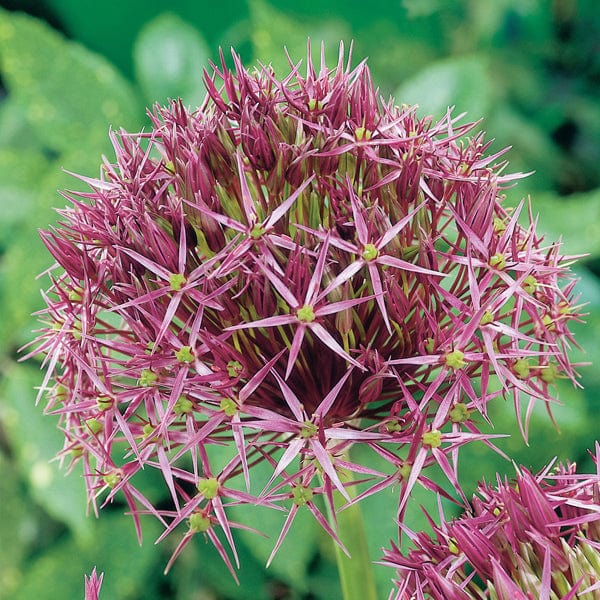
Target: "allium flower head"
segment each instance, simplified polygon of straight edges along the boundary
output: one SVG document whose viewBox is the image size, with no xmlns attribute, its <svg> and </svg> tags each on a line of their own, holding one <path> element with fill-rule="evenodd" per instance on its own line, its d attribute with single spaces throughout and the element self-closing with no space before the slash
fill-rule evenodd
<svg viewBox="0 0 600 600">
<path fill-rule="evenodd" d="M 385 553 L 384 563 L 396 568 L 399 576 L 397 599 L 470 600 L 597 600 L 600 596 L 600 469 L 594 474 L 576 474 L 575 464 L 560 464 L 553 469 L 549 466 L 536 476 L 521 467 L 513 481 L 498 479 L 496 487 L 482 482 L 472 500 L 472 510 L 455 520 L 433 527 L 433 536 L 423 532 L 414 533 L 405 528 L 415 546 L 405 557 L 395 546 Z M 596 446 L 595 463 L 600 467 L 600 446 Z"/>
<path fill-rule="evenodd" d="M 335 535 L 315 500 L 321 494 L 332 507 L 334 490 L 349 499 L 347 472 L 370 484 L 358 499 L 399 484 L 399 518 L 416 481 L 437 490 L 422 469 L 437 462 L 455 488 L 457 449 L 472 440 L 490 441 L 477 429 L 476 420 L 487 419 L 487 402 L 501 395 L 512 399 L 519 417 L 523 400 L 529 413 L 533 401 L 551 402 L 550 386 L 559 377 L 575 377 L 566 353 L 570 337 L 567 325 L 577 317 L 567 265 L 556 244 L 546 244 L 537 233 L 523 202 L 513 212 L 502 206 L 503 188 L 523 175 L 505 175 L 502 152 L 489 155 L 484 136 L 448 113 L 438 122 L 417 116 L 414 108 L 381 101 L 364 61 L 352 69 L 341 48 L 336 68 L 295 65 L 282 81 L 266 66 L 248 72 L 235 54 L 233 71 L 222 60 L 205 79 L 208 94 L 201 107 L 190 111 L 179 100 L 153 110 L 149 132 L 111 134 L 117 163 L 104 162 L 100 179 L 81 178 L 91 190 L 63 193 L 69 202 L 57 227 L 41 234 L 56 262 L 38 347 L 46 354 L 48 409 L 59 415 L 66 438 L 64 453 L 83 466 L 91 502 L 124 494 L 139 528 L 139 514 L 152 513 L 165 524 L 165 535 L 181 525 L 186 531 L 176 555 L 196 532 L 209 537 L 230 566 L 237 560 L 231 528 L 246 525 L 229 521 L 227 504 L 261 504 L 288 512 L 275 552 L 299 509 L 306 506 L 326 530 Z M 173 503 L 171 510 L 157 510 L 136 486 L 136 475 L 143 467 L 160 470 Z M 390 463 L 387 473 L 354 461 L 348 450 L 360 443 Z M 258 463 L 270 470 L 267 480 L 253 483 Z"/>
</svg>

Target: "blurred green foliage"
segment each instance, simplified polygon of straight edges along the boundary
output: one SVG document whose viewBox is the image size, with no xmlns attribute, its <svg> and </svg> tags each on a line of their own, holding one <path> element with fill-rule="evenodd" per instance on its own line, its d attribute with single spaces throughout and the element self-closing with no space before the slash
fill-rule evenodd
<svg viewBox="0 0 600 600">
<path fill-rule="evenodd" d="M 585 350 L 573 349 L 576 360 L 598 364 L 600 356 L 600 115 L 600 15 L 595 0 L 481 0 L 315 1 L 269 3 L 263 0 L 231 0 L 215 6 L 191 0 L 170 3 L 168 13 L 159 0 L 84 3 L 77 0 L 48 0 L 44 2 L 4 2 L 0 13 L 0 425 L 0 599 L 77 598 L 83 595 L 82 575 L 95 565 L 106 573 L 103 597 L 118 600 L 174 598 L 180 600 L 231 598 L 339 598 L 340 592 L 330 545 L 309 513 L 301 515 L 268 572 L 263 567 L 281 524 L 281 516 L 267 510 L 255 517 L 257 528 L 271 536 L 264 540 L 240 533 L 241 587 L 235 585 L 210 545 L 192 544 L 165 578 L 161 573 L 175 541 L 152 546 L 158 532 L 153 522 L 144 523 L 145 544 L 138 548 L 130 519 L 116 503 L 97 520 L 86 517 L 84 486 L 77 472 L 67 477 L 50 458 L 60 449 L 61 435 L 34 399 L 42 375 L 35 363 L 18 364 L 18 348 L 31 339 L 37 322 L 30 314 L 41 307 L 41 281 L 36 278 L 51 262 L 35 232 L 57 220 L 52 208 L 65 205 L 57 191 L 82 185 L 62 170 L 97 175 L 102 154 L 110 155 L 108 127 L 139 130 L 147 124 L 144 107 L 179 95 L 191 106 L 203 99 L 202 70 L 219 57 L 217 48 L 235 46 L 246 63 L 270 61 L 280 74 L 289 68 L 283 46 L 295 62 L 304 55 L 309 34 L 316 54 L 323 39 L 331 65 L 336 60 L 339 40 L 354 41 L 354 61 L 366 56 L 383 96 L 394 94 L 398 103 L 419 103 L 421 112 L 441 116 L 450 105 L 473 120 L 486 117 L 481 126 L 493 140 L 492 150 L 511 145 L 511 169 L 535 172 L 506 194 L 512 204 L 531 193 L 532 209 L 550 240 L 563 236 L 565 253 L 586 254 L 579 264 L 581 298 L 587 304 L 587 324 L 576 328 L 576 338 Z M 495 433 L 512 435 L 498 443 L 518 461 L 537 470 L 554 456 L 586 462 L 586 452 L 598 434 L 600 375 L 596 368 L 581 368 L 583 390 L 558 385 L 557 432 L 543 409 L 533 414 L 528 447 L 518 432 L 511 407 L 495 406 Z M 383 494 L 366 500 L 364 508 L 373 560 L 394 533 L 392 496 Z M 498 470 L 510 472 L 510 465 L 481 444 L 463 452 L 463 479 L 473 482 Z M 419 503 L 431 507 L 431 499 L 418 493 L 408 518 L 413 530 L 425 525 Z M 376 570 L 382 597 L 386 597 L 390 573 L 381 567 Z"/>
</svg>

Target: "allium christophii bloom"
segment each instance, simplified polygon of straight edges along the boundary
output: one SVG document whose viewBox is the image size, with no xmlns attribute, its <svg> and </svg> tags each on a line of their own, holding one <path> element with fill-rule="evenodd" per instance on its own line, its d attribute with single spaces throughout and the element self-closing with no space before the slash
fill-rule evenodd
<svg viewBox="0 0 600 600">
<path fill-rule="evenodd" d="M 549 467 L 536 476 L 523 469 L 518 470 L 514 482 L 498 479 L 496 487 L 482 483 L 472 501 L 472 511 L 457 519 L 433 528 L 435 536 L 407 531 L 415 547 L 405 556 L 395 547 L 385 553 L 385 563 L 398 569 L 399 577 L 397 599 L 473 600 L 597 600 L 600 596 L 600 468 L 600 446 L 596 445 L 597 474 L 576 474 L 574 464 L 559 465 L 553 470 Z"/>
<path fill-rule="evenodd" d="M 84 576 L 85 588 L 85 600 L 99 600 L 99 594 L 102 584 L 104 574 L 102 573 L 98 576 L 96 571 L 96 567 L 94 567 L 89 577 L 86 575 Z"/>
<path fill-rule="evenodd" d="M 177 100 L 151 113 L 152 128 L 146 133 L 112 133 L 117 164 L 104 163 L 100 179 L 81 178 L 91 190 L 63 194 L 70 203 L 56 228 L 41 234 L 55 261 L 38 349 L 46 353 L 48 410 L 59 415 L 66 438 L 64 455 L 82 463 L 93 508 L 123 494 L 140 530 L 139 515 L 150 512 L 165 525 L 165 535 L 180 526 L 187 529 L 175 554 L 199 531 L 211 539 L 231 569 L 237 560 L 232 528 L 248 525 L 229 521 L 227 504 L 258 504 L 288 512 L 275 553 L 299 509 L 304 506 L 335 537 L 316 500 L 320 495 L 332 506 L 334 490 L 349 500 L 354 479 L 369 483 L 358 499 L 397 484 L 400 519 L 414 483 L 439 489 L 422 471 L 437 462 L 455 489 L 458 448 L 474 439 L 492 443 L 477 429 L 491 399 L 509 397 L 521 420 L 521 406 L 551 402 L 551 386 L 558 377 L 575 377 L 566 353 L 570 337 L 567 326 L 577 316 L 568 269 L 558 245 L 542 241 L 523 202 L 513 211 L 502 206 L 503 188 L 523 175 L 505 175 L 503 152 L 487 155 L 489 144 L 472 124 L 462 124 L 448 112 L 440 121 L 417 117 L 414 108 L 381 101 L 364 62 L 351 69 L 342 49 L 335 69 L 294 66 L 282 81 L 267 67 L 246 71 L 235 54 L 233 71 L 222 62 L 205 78 L 208 94 L 201 107 L 190 111 Z M 145 467 L 161 472 L 173 506 L 157 510 L 136 486 L 136 474 Z M 383 473 L 353 459 L 348 449 L 359 443 L 390 463 Z M 270 471 L 266 479 L 256 480 L 257 464 Z"/>
</svg>

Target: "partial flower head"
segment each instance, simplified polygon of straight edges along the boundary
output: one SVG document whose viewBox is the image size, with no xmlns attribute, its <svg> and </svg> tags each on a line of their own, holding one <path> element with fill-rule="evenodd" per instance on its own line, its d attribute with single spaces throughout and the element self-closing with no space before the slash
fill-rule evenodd
<svg viewBox="0 0 600 600">
<path fill-rule="evenodd" d="M 209 537 L 229 565 L 237 560 L 231 527 L 226 504 L 263 504 L 289 513 L 275 552 L 299 509 L 305 507 L 335 536 L 315 501 L 320 494 L 332 505 L 334 489 L 349 499 L 347 471 L 372 483 L 361 497 L 399 484 L 399 518 L 416 481 L 438 490 L 422 471 L 437 462 L 455 489 L 457 449 L 472 440 L 487 439 L 477 428 L 477 419 L 487 419 L 487 403 L 500 395 L 513 400 L 519 417 L 522 403 L 551 402 L 551 388 L 557 377 L 575 377 L 566 352 L 570 338 L 568 323 L 577 317 L 568 265 L 557 244 L 542 241 L 523 202 L 513 211 L 502 206 L 503 188 L 523 175 L 504 175 L 503 151 L 490 155 L 483 135 L 448 112 L 440 121 L 417 117 L 415 107 L 382 102 L 364 62 L 352 68 L 341 47 L 337 67 L 294 66 L 282 81 L 267 66 L 247 71 L 234 53 L 232 70 L 222 60 L 205 79 L 208 95 L 200 108 L 189 110 L 179 100 L 153 110 L 148 133 L 111 133 L 117 163 L 105 162 L 99 180 L 82 177 L 90 191 L 63 193 L 69 202 L 57 227 L 41 234 L 56 261 L 38 348 L 46 354 L 47 375 L 41 390 L 48 395 L 48 411 L 59 415 L 66 439 L 64 455 L 82 463 L 91 503 L 123 493 L 139 528 L 139 514 L 152 513 L 165 524 L 165 535 L 180 526 L 186 531 L 176 555 L 197 532 Z M 171 510 L 157 510 L 136 486 L 136 475 L 143 467 L 160 470 L 171 500 Z M 357 443 L 390 462 L 387 472 L 377 472 L 347 452 Z M 265 480 L 254 477 L 258 464 L 269 472 Z"/>
<path fill-rule="evenodd" d="M 96 571 L 96 567 L 94 567 L 89 577 L 86 575 L 84 575 L 85 588 L 85 600 L 98 600 L 104 574 L 102 573 L 98 576 Z"/>
<path fill-rule="evenodd" d="M 593 600 L 600 598 L 600 470 L 593 474 L 577 474 L 574 464 L 559 464 L 553 469 L 549 466 L 536 476 L 521 467 L 512 481 L 498 477 L 496 487 L 482 482 L 472 501 L 472 509 L 459 518 L 433 527 L 433 536 L 424 532 L 414 533 L 403 526 L 415 547 L 405 556 L 394 546 L 385 553 L 384 563 L 396 568 L 399 578 L 396 599 L 467 600 Z M 595 463 L 600 466 L 600 446 L 596 446 Z"/>
</svg>

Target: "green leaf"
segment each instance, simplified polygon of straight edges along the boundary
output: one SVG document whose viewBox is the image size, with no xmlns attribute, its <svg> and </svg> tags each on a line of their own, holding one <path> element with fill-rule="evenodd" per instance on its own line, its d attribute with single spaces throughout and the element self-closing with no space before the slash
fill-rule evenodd
<svg viewBox="0 0 600 600">
<path fill-rule="evenodd" d="M 467 111 L 469 120 L 476 120 L 487 114 L 491 103 L 491 95 L 487 61 L 484 56 L 476 55 L 455 57 L 436 62 L 426 68 L 402 84 L 395 93 L 395 99 L 398 104 L 419 104 L 418 112 L 422 116 L 431 115 L 437 119 L 441 118 L 446 112 L 449 107 L 455 106 L 455 114 Z"/>
<path fill-rule="evenodd" d="M 289 532 L 269 568 L 269 572 L 276 577 L 289 584 L 297 590 L 305 593 L 307 589 L 308 568 L 317 551 L 317 542 L 320 535 L 320 527 L 307 507 L 300 507 Z M 285 521 L 286 513 L 259 506 L 232 506 L 227 509 L 233 519 L 242 523 L 249 524 L 268 537 L 263 537 L 255 533 L 244 530 L 239 530 L 239 537 L 246 545 L 259 564 L 265 566 Z"/>
<path fill-rule="evenodd" d="M 521 181 L 514 187 L 507 190 L 507 196 L 514 205 L 530 191 L 537 190 L 547 190 L 555 186 L 556 174 L 560 171 L 561 161 L 560 153 L 550 136 L 531 119 L 520 114 L 508 105 L 503 104 L 482 124 L 489 133 L 489 137 L 495 140 L 490 151 L 493 152 L 511 146 L 510 150 L 505 156 L 510 162 L 507 172 L 514 172 L 518 171 L 531 173 L 527 178 Z"/>
<path fill-rule="evenodd" d="M 198 31 L 174 14 L 165 13 L 152 20 L 141 31 L 134 46 L 134 61 L 136 77 L 148 103 L 164 103 L 169 99 L 181 98 L 186 105 L 199 106 L 205 94 L 205 88 L 202 81 L 202 70 L 208 66 L 208 46 Z"/>
<path fill-rule="evenodd" d="M 576 460 L 582 448 L 591 447 L 597 433 L 594 420 L 590 418 L 584 394 L 566 381 L 558 381 L 551 394 L 558 400 L 550 406 L 559 430 L 553 425 L 544 405 L 541 401 L 536 402 L 532 412 L 527 443 L 523 438 L 519 430 L 512 399 L 503 400 L 499 398 L 490 403 L 489 418 L 494 425 L 493 429 L 478 419 L 477 426 L 485 433 L 508 436 L 500 439 L 492 440 L 495 445 L 507 454 L 514 463 L 537 472 L 557 456 L 559 460 Z M 495 481 L 497 473 L 510 476 L 514 475 L 513 463 L 506 460 L 480 442 L 474 442 L 461 449 L 459 463 L 459 480 L 467 497 L 475 490 L 477 482 L 482 480 Z M 522 415 L 524 416 L 527 406 L 527 398 L 522 403 Z"/>
<path fill-rule="evenodd" d="M 307 507 L 300 507 L 284 541 L 269 568 L 270 574 L 287 583 L 299 591 L 306 592 L 308 568 L 317 551 L 317 544 L 322 530 Z M 237 534 L 257 562 L 264 568 L 278 538 L 286 517 L 286 513 L 258 505 L 231 505 L 226 509 L 232 520 L 251 527 L 264 534 L 264 536 L 241 528 Z M 252 467 L 250 475 L 251 485 L 251 493 L 258 495 L 268 482 L 273 469 L 267 462 L 259 462 Z M 226 452 L 221 446 L 218 451 L 224 455 L 237 452 L 235 444 L 230 444 Z M 245 486 L 243 476 L 239 475 L 231 483 L 241 489 Z"/>
<path fill-rule="evenodd" d="M 12 241 L 0 264 L 0 300 L 3 308 L 4 318 L 0 320 L 0 334 L 3 338 L 1 347 L 10 352 L 32 339 L 32 331 L 36 326 L 36 322 L 31 313 L 42 307 L 43 303 L 40 289 L 44 286 L 36 277 L 41 272 L 52 264 L 52 260 L 35 231 L 24 233 L 20 227 L 15 233 Z"/>
<path fill-rule="evenodd" d="M 24 104 L 12 97 L 5 97 L 0 104 L 0 147 L 16 151 L 39 152 L 43 145 L 36 132 L 27 119 L 27 110 Z"/>
<path fill-rule="evenodd" d="M 236 583 L 213 545 L 200 535 L 196 535 L 177 559 L 172 569 L 172 580 L 176 582 L 176 600 L 188 600 L 192 598 L 227 598 L 233 600 L 246 600 L 250 598 L 260 599 L 269 597 L 267 574 L 263 565 L 257 562 L 246 545 L 237 541 L 236 546 L 240 562 L 240 570 L 236 571 L 240 584 Z M 174 537 L 182 533 L 174 532 Z M 233 534 L 237 538 L 237 531 Z"/>
<path fill-rule="evenodd" d="M 38 235 L 38 228 L 48 228 L 49 224 L 55 222 L 57 217 L 53 207 L 66 205 L 66 201 L 58 194 L 57 189 L 85 189 L 87 185 L 61 170 L 61 165 L 74 172 L 92 176 L 97 174 L 101 151 L 98 146 L 90 145 L 86 143 L 65 154 L 58 160 L 50 163 L 42 177 L 32 183 L 31 200 L 32 204 L 23 219 L 10 233 L 10 243 L 0 263 L 0 302 L 3 306 L 4 318 L 0 320 L 0 347 L 21 346 L 32 339 L 31 331 L 36 328 L 36 320 L 30 316 L 44 305 L 40 290 L 48 286 L 48 278 L 38 279 L 39 275 L 55 262 Z"/>
<path fill-rule="evenodd" d="M 95 565 L 98 573 L 105 572 L 100 598 L 115 600 L 127 600 L 151 597 L 147 589 L 152 572 L 159 568 L 160 555 L 151 541 L 154 536 L 158 535 L 158 528 L 154 521 L 144 523 L 144 532 L 146 539 L 140 548 L 130 522 L 130 517 L 113 512 L 103 513 L 94 525 L 92 534 L 88 540 L 79 542 L 71 537 L 63 538 L 27 566 L 27 575 L 22 581 L 17 592 L 12 596 L 13 600 L 29 600 L 33 598 L 47 599 L 54 598 L 74 599 L 83 597 L 84 583 L 84 574 L 89 575 Z"/>
<path fill-rule="evenodd" d="M 23 575 L 20 562 L 25 555 L 29 541 L 27 533 L 32 529 L 29 514 L 31 510 L 31 504 L 23 492 L 23 487 L 16 471 L 4 454 L 0 453 L 0 497 L 2 504 L 2 511 L 3 518 L 0 518 L 0 537 L 5 543 L 0 544 L 0 600 L 9 600 L 17 587 L 20 579 Z"/>
<path fill-rule="evenodd" d="M 48 161 L 41 153 L 30 151 L 21 151 L 5 148 L 0 148 L 0 205 L 3 209 L 0 213 L 0 238 L 2 244 L 10 243 L 15 233 L 15 225 L 27 219 L 36 208 L 37 189 L 41 178 L 45 175 L 48 168 Z"/>
<path fill-rule="evenodd" d="M 390 20 L 377 20 L 367 29 L 361 31 L 361 35 L 357 37 L 353 52 L 354 56 L 368 56 L 368 65 L 372 73 L 374 82 L 381 87 L 382 95 L 386 97 L 394 92 L 398 85 L 424 68 L 436 58 L 436 50 L 428 40 L 418 36 L 405 35 L 398 23 Z"/>
<path fill-rule="evenodd" d="M 429 17 L 444 7 L 444 0 L 401 0 L 401 6 L 407 13 L 408 18 L 413 19 L 421 17 Z"/>
<path fill-rule="evenodd" d="M 137 126 L 140 105 L 129 84 L 107 61 L 76 43 L 68 41 L 61 35 L 40 21 L 22 13 L 10 13 L 0 8 L 0 65 L 3 79 L 9 91 L 25 106 L 27 118 L 43 142 L 53 150 L 61 152 L 91 140 L 105 142 L 109 125 L 115 128 Z"/>
<path fill-rule="evenodd" d="M 54 518 L 67 525 L 80 537 L 85 537 L 89 532 L 89 521 L 86 516 L 86 501 L 85 484 L 77 470 L 68 476 L 59 467 L 58 462 L 50 462 L 63 445 L 64 437 L 57 427 L 57 417 L 43 414 L 43 407 L 35 405 L 36 391 L 35 387 L 41 385 L 42 373 L 27 365 L 10 364 L 5 372 L 0 390 L 0 400 L 6 434 L 23 477 L 28 483 L 31 496 L 38 503 Z"/>
<path fill-rule="evenodd" d="M 547 239 L 552 241 L 562 239 L 563 244 L 561 249 L 564 254 L 587 254 L 589 259 L 600 257 L 600 188 L 590 192 L 571 195 L 567 197 L 560 197 L 553 193 L 537 194 L 532 198 L 532 206 L 534 215 L 539 213 L 539 219 L 538 232 L 546 234 Z"/>
<path fill-rule="evenodd" d="M 262 0 L 251 0 L 250 5 L 251 27 L 251 38 L 254 49 L 255 58 L 266 64 L 270 64 L 279 76 L 285 76 L 290 72 L 291 68 L 285 53 L 285 48 L 294 62 L 302 61 L 306 62 L 307 37 L 312 40 L 312 55 L 316 65 L 319 65 L 320 47 L 322 41 L 325 45 L 327 65 L 336 65 L 340 40 L 346 40 L 346 48 L 352 37 L 350 27 L 346 22 L 340 19 L 298 19 L 276 9 Z"/>
<path fill-rule="evenodd" d="M 382 548 L 390 546 L 390 540 L 398 541 L 398 528 L 396 522 L 400 486 L 400 482 L 376 493 L 363 500 L 360 504 L 365 524 L 366 533 L 370 556 L 373 562 L 380 561 L 383 555 Z M 425 506 L 433 516 L 437 515 L 436 500 L 436 495 L 416 484 L 408 502 L 404 521 L 414 532 L 429 528 L 421 506 Z M 390 472 L 390 464 L 367 447 L 358 444 L 351 450 L 351 458 L 359 464 L 368 464 L 371 468 L 384 472 Z M 395 574 L 393 569 L 375 563 L 372 567 L 380 598 L 387 598 L 392 587 L 392 579 Z M 432 468 L 426 472 L 428 477 L 432 477 Z M 361 486 L 360 491 L 364 491 L 368 486 Z"/>
</svg>

